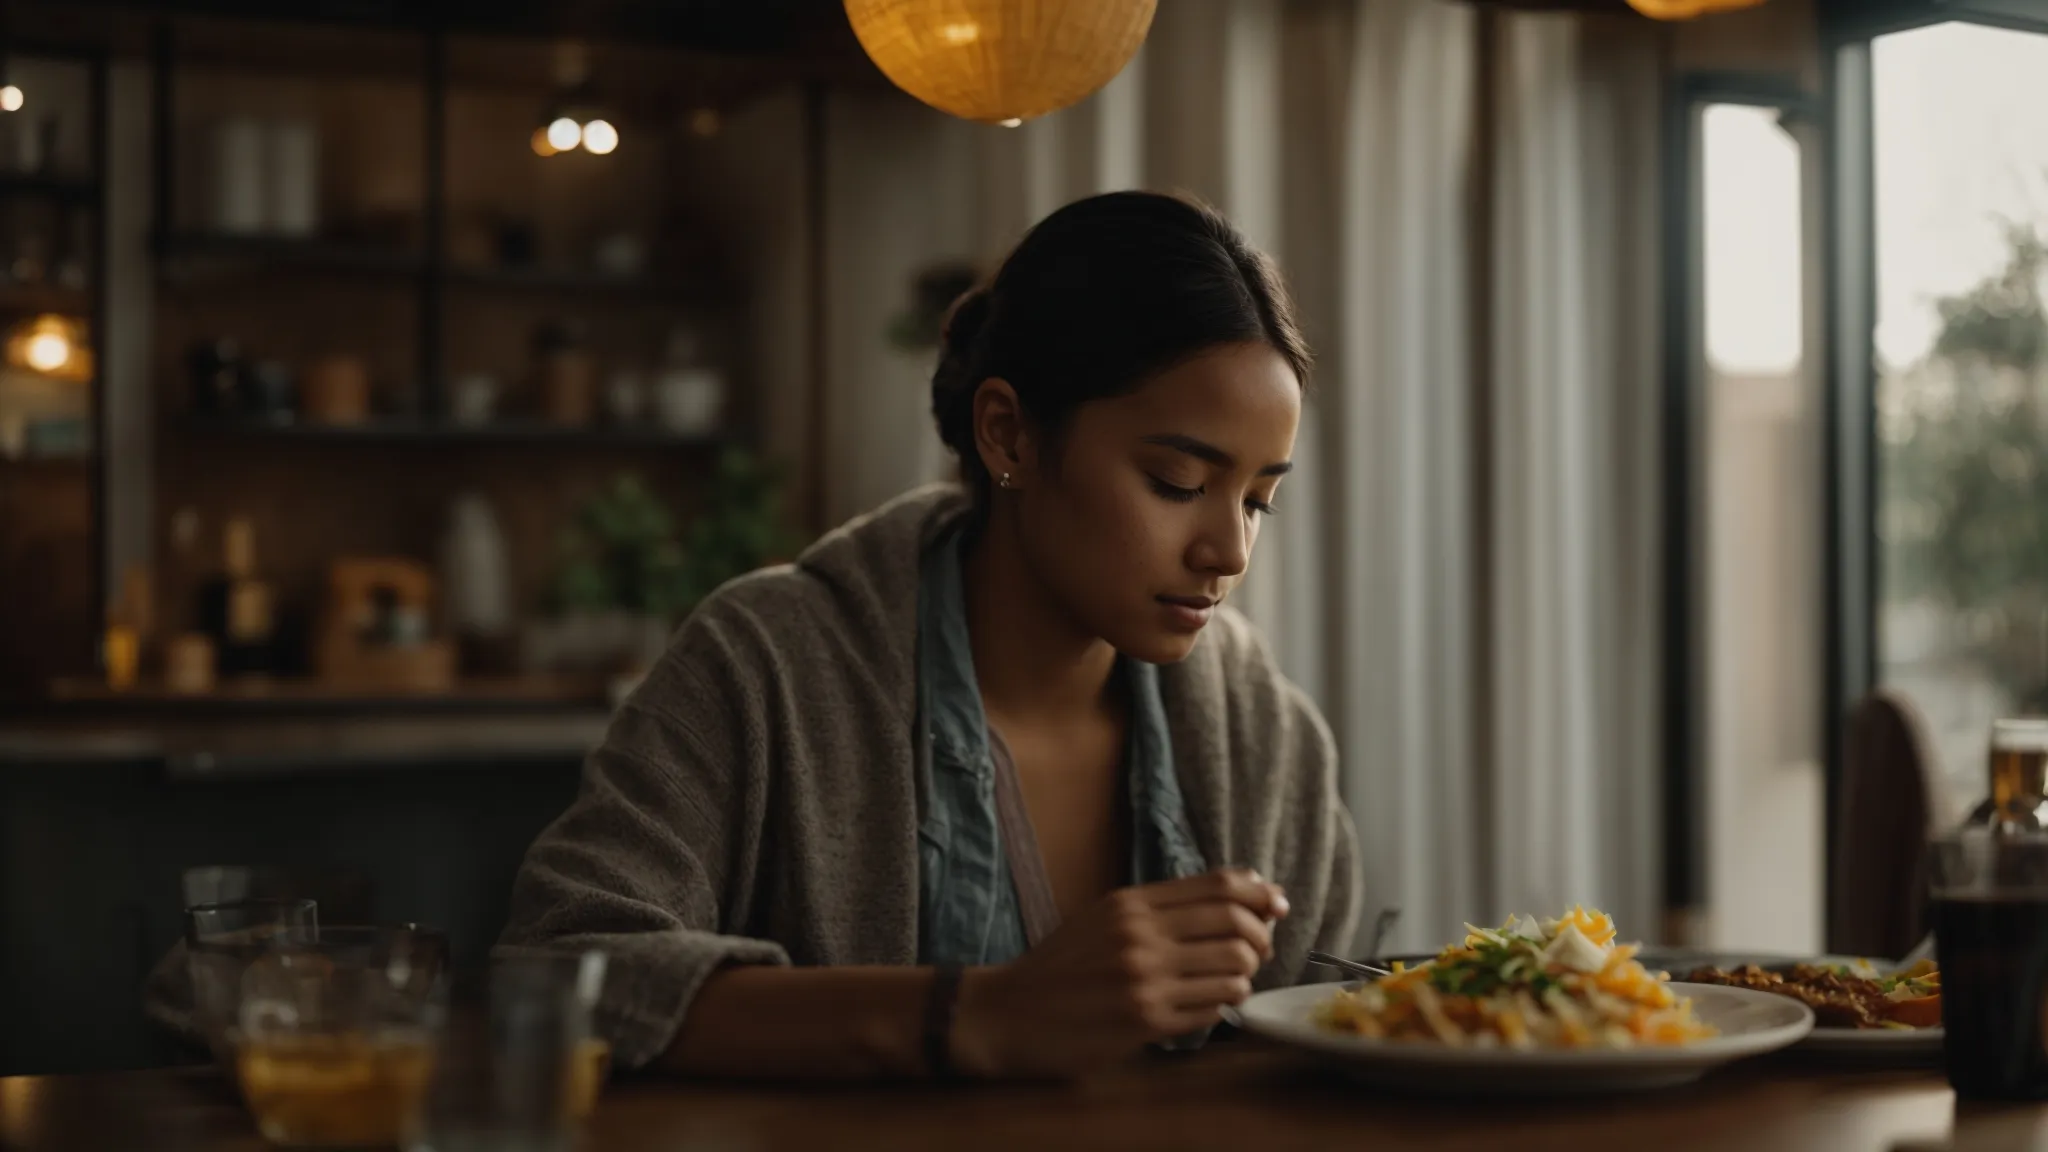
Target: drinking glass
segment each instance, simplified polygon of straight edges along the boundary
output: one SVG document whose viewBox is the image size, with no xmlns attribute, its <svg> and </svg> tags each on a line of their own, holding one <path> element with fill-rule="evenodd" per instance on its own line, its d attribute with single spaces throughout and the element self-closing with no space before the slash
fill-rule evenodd
<svg viewBox="0 0 2048 1152">
<path fill-rule="evenodd" d="M 1931 859 L 1930 896 L 1941 983 L 1945 1058 L 1949 1080 L 1961 1098 L 2048 1100 L 2048 1035 L 2042 1014 L 2048 1010 L 2048 832 L 1995 827 L 1966 827 L 1935 843 Z"/>
<path fill-rule="evenodd" d="M 248 966 L 242 979 L 235 1064 L 243 1095 L 265 1138 L 290 1147 L 369 1147 L 394 1145 L 417 1108 L 429 1078 L 433 1035 L 441 1023 L 447 987 L 448 947 L 442 934 L 410 925 L 392 927 L 322 926 L 307 939 L 281 939 Z"/>
<path fill-rule="evenodd" d="M 475 1148 L 514 1152 L 558 1152 L 573 1146 L 575 1125 L 590 1113 L 609 1064 L 610 1046 L 592 1034 L 592 1013 L 602 989 L 606 959 L 601 952 L 549 955 L 527 953 L 494 960 L 483 997 L 454 1011 L 436 1049 L 433 1079 L 406 1147 L 412 1152 L 469 1152 Z"/>
<path fill-rule="evenodd" d="M 204 865 L 185 868 L 180 876 L 185 906 L 299 896 L 304 893 L 295 892 L 288 876 L 280 869 L 269 866 L 223 865 Z"/>
<path fill-rule="evenodd" d="M 185 913 L 186 970 L 192 989 L 193 1023 L 222 1067 L 233 1067 L 232 1037 L 239 1008 L 242 976 L 250 963 L 279 941 L 309 941 L 318 930 L 318 908 L 313 900 L 255 899 L 190 906 Z"/>
</svg>

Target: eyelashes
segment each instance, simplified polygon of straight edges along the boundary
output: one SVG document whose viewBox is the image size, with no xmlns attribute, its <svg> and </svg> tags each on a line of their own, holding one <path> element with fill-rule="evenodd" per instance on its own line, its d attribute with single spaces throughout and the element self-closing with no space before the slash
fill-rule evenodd
<svg viewBox="0 0 2048 1152">
<path fill-rule="evenodd" d="M 1189 488 L 1170 484 L 1156 477 L 1148 475 L 1148 483 L 1157 496 L 1172 503 L 1183 504 L 1190 503 L 1206 494 L 1206 487 Z M 1276 515 L 1278 510 L 1272 503 L 1254 498 L 1247 498 L 1245 508 L 1256 514 L 1266 516 Z"/>
</svg>

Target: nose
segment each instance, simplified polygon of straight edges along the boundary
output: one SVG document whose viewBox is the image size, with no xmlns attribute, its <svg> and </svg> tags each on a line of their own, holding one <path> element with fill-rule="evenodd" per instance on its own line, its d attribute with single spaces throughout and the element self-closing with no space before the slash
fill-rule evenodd
<svg viewBox="0 0 2048 1152">
<path fill-rule="evenodd" d="M 1198 571 L 1234 580 L 1246 571 L 1256 530 L 1256 519 L 1246 515 L 1229 503 L 1216 501 L 1214 511 L 1205 511 L 1197 535 L 1190 548 L 1188 559 L 1191 567 Z"/>
</svg>

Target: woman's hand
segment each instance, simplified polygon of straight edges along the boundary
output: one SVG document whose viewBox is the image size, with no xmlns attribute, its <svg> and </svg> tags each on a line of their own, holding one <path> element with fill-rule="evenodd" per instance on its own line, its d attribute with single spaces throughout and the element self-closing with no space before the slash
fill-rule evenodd
<svg viewBox="0 0 2048 1152">
<path fill-rule="evenodd" d="M 1288 914 L 1283 890 L 1247 870 L 1224 869 L 1194 877 L 1114 892 L 1061 926 L 1054 934 L 1013 964 L 970 971 L 963 976 L 953 1035 L 954 1060 L 963 1073 L 992 1077 L 1068 1077 L 1125 1058 L 1145 1044 L 1192 1032 L 1217 1022 L 1221 1005 L 1241 1003 L 1250 993 L 1252 975 L 1273 955 L 1269 923 Z"/>
</svg>

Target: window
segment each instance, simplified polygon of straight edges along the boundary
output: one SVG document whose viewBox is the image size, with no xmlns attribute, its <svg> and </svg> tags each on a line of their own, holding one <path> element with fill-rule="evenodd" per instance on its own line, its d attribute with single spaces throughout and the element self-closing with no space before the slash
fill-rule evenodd
<svg viewBox="0 0 2048 1152">
<path fill-rule="evenodd" d="M 1927 720 L 1954 810 L 1981 794 L 1988 722 L 1999 715 L 2048 712 L 2048 308 L 2048 116 L 2048 36 L 1952 22 L 1879 37 L 1870 47 L 1875 233 L 1876 670 L 1879 682 L 1911 697 Z"/>
<path fill-rule="evenodd" d="M 1728 948 L 1812 952 L 1821 947 L 1824 772 L 1818 720 L 1819 632 L 1816 628 L 1822 480 L 1817 363 L 1808 353 L 1813 279 L 1809 274 L 1802 119 L 1777 104 L 1704 102 L 1697 121 L 1700 208 L 1698 348 L 1694 354 L 1697 470 L 1693 482 L 1699 512 L 1703 779 L 1705 892 L 1710 913 L 1704 944 Z"/>
</svg>

